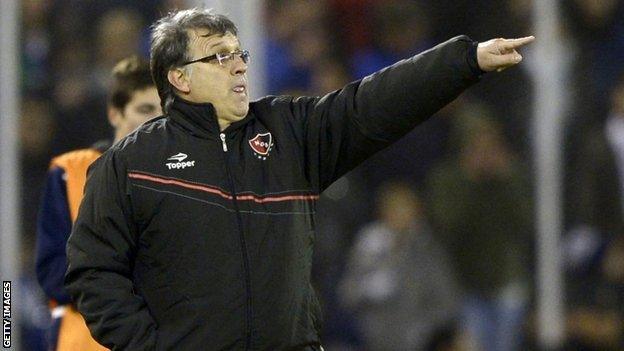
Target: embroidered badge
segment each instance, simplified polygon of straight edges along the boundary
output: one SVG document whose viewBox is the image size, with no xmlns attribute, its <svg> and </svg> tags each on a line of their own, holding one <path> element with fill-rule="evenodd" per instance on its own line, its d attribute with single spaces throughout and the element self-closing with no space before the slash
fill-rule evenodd
<svg viewBox="0 0 624 351">
<path fill-rule="evenodd" d="M 265 133 L 259 133 L 253 138 L 248 141 L 250 146 L 253 151 L 255 156 L 262 160 L 266 160 L 266 158 L 269 154 L 273 145 L 272 136 L 270 132 Z"/>
</svg>

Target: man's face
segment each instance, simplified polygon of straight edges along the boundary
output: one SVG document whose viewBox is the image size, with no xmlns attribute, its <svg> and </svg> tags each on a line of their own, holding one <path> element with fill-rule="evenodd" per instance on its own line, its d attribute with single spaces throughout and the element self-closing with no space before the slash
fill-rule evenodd
<svg viewBox="0 0 624 351">
<path fill-rule="evenodd" d="M 155 87 L 148 87 L 148 88 L 137 90 L 132 93 L 129 101 L 121 111 L 113 108 L 110 114 L 110 120 L 116 132 L 116 139 L 126 135 L 148 120 L 162 114 L 159 96 Z"/>
<path fill-rule="evenodd" d="M 221 126 L 243 119 L 247 114 L 249 107 L 249 100 L 247 80 L 247 65 L 240 57 L 235 56 L 233 60 L 225 61 L 221 64 L 216 60 L 209 62 L 198 62 L 187 65 L 190 69 L 190 92 L 182 97 L 192 102 L 203 103 L 209 102 L 214 105 Z M 189 30 L 189 50 L 191 61 L 200 58 L 219 53 L 223 54 L 241 50 L 238 38 L 229 32 L 224 35 L 209 35 L 207 30 L 203 29 Z"/>
</svg>

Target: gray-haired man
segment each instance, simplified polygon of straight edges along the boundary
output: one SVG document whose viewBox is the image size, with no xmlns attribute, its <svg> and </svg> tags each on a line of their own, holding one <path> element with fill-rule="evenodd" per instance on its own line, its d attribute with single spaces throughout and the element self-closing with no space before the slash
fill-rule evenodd
<svg viewBox="0 0 624 351">
<path fill-rule="evenodd" d="M 200 8 L 171 13 L 153 25 L 151 69 L 163 104 L 164 116 L 148 123 L 109 150 L 92 167 L 80 213 L 68 244 L 69 267 L 65 282 L 96 340 L 114 349 L 143 350 L 320 350 L 320 307 L 309 280 L 315 228 L 315 207 L 319 194 L 333 182 L 374 153 L 389 145 L 455 98 L 484 72 L 511 66 L 521 61 L 515 49 L 533 39 L 494 40 L 479 45 L 463 35 L 322 97 L 267 97 L 249 104 L 247 78 L 249 53 L 240 46 L 235 25 L 224 17 Z"/>
</svg>

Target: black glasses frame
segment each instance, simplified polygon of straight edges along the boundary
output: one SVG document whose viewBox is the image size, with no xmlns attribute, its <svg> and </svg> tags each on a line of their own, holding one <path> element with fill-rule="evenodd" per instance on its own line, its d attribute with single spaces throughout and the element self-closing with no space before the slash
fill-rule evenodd
<svg viewBox="0 0 624 351">
<path fill-rule="evenodd" d="M 210 63 L 210 61 L 217 60 L 222 67 L 227 60 L 232 60 L 234 56 L 238 56 L 242 59 L 244 63 L 248 63 L 250 59 L 250 54 L 248 50 L 238 50 L 228 53 L 219 53 L 183 63 L 183 66 L 194 63 L 199 62 Z"/>
</svg>

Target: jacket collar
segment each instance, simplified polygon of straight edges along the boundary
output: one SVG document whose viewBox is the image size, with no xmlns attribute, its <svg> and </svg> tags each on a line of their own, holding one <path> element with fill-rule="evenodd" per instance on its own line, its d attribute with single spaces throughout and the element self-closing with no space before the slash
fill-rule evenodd
<svg viewBox="0 0 624 351">
<path fill-rule="evenodd" d="M 204 138 L 219 139 L 220 129 L 214 106 L 210 103 L 196 103 L 185 100 L 176 96 L 170 108 L 169 117 L 174 121 L 193 134 Z M 248 123 L 253 117 L 250 112 L 244 119 L 231 124 L 222 132 L 229 133 L 240 128 Z"/>
</svg>

